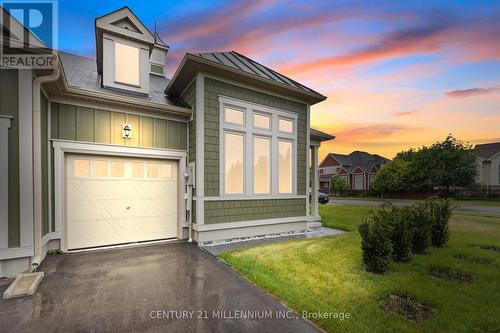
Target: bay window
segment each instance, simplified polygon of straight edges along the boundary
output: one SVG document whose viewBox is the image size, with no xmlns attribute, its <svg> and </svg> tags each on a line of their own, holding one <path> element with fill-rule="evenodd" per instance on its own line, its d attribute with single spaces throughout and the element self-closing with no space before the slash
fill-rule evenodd
<svg viewBox="0 0 500 333">
<path fill-rule="evenodd" d="M 297 115 L 289 112 L 224 97 L 220 97 L 220 166 L 220 195 L 237 196 L 269 196 L 292 195 L 296 194 L 296 129 Z"/>
</svg>

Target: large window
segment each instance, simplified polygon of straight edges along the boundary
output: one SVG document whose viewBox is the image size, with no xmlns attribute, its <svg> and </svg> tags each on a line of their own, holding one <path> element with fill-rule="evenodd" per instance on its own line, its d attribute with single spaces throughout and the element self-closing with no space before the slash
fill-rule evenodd
<svg viewBox="0 0 500 333">
<path fill-rule="evenodd" d="M 291 195 L 296 193 L 296 134 L 295 130 L 297 118 L 295 114 L 222 97 L 220 101 L 221 116 L 220 139 L 221 163 L 221 195 L 243 195 L 248 196 Z"/>
<path fill-rule="evenodd" d="M 225 194 L 242 194 L 244 186 L 243 182 L 244 180 L 243 174 L 244 166 L 244 135 L 227 132 L 224 134 L 225 156 Z"/>
<path fill-rule="evenodd" d="M 115 43 L 115 82 L 137 86 L 140 86 L 139 63 L 139 48 L 131 46 L 116 42 Z"/>
<path fill-rule="evenodd" d="M 292 193 L 292 166 L 293 168 L 292 159 L 292 150 L 293 146 L 292 142 L 286 141 L 279 141 L 279 193 Z"/>
<path fill-rule="evenodd" d="M 270 139 L 261 137 L 254 137 L 253 148 L 254 153 L 253 156 L 253 179 L 254 193 L 259 194 L 269 194 L 270 192 Z"/>
</svg>

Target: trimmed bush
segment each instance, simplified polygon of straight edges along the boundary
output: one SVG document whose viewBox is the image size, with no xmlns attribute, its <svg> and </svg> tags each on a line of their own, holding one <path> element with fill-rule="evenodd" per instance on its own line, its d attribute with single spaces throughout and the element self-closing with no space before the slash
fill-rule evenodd
<svg viewBox="0 0 500 333">
<path fill-rule="evenodd" d="M 392 244 L 393 248 L 393 260 L 396 262 L 409 262 L 412 249 L 412 242 L 413 236 L 412 229 L 410 223 L 412 216 L 412 211 L 411 207 L 405 207 L 401 208 L 393 209 L 392 218 L 387 219 L 389 223 L 392 224 L 391 239 Z"/>
<path fill-rule="evenodd" d="M 386 271 L 391 260 L 392 252 L 392 247 L 390 237 L 390 228 L 387 224 L 373 218 L 371 219 L 367 219 L 360 225 L 359 230 L 362 239 L 361 243 L 362 245 L 363 261 L 367 271 L 370 271 L 376 273 L 382 273 Z"/>
<path fill-rule="evenodd" d="M 418 204 L 411 206 L 410 211 L 409 217 L 410 217 L 409 221 L 411 228 L 413 236 L 412 237 L 412 252 L 416 253 L 421 254 L 425 253 L 425 251 L 431 244 L 431 237 L 432 221 L 428 210 L 425 204 Z"/>
<path fill-rule="evenodd" d="M 433 198 L 426 201 L 425 203 L 428 212 L 430 216 L 432 225 L 431 230 L 431 241 L 432 245 L 436 247 L 440 247 L 445 246 L 449 238 L 449 220 L 452 214 L 452 211 L 449 199 L 444 200 L 436 198 Z"/>
<path fill-rule="evenodd" d="M 409 222 L 412 216 L 411 208 L 407 207 L 399 208 L 386 203 L 380 207 L 377 212 L 372 215 L 372 219 L 378 223 L 385 223 L 389 229 L 390 237 L 392 248 L 392 259 L 396 262 L 408 262 L 410 258 L 412 246 L 412 230 Z"/>
</svg>

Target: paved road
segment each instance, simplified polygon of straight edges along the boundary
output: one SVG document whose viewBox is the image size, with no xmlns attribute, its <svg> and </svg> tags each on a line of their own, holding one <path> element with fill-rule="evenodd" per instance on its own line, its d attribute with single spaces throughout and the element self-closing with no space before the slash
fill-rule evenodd
<svg viewBox="0 0 500 333">
<path fill-rule="evenodd" d="M 23 298 L 0 300 L 0 332 L 195 332 L 319 332 L 316 328 L 267 294 L 247 281 L 230 268 L 199 249 L 179 242 L 118 249 L 48 256 L 40 266 L 40 270 L 45 272 L 45 277 L 34 295 Z M 259 318 L 235 318 L 245 313 Z M 272 313 L 271 317 L 261 319 L 266 315 L 264 311 Z M 289 319 L 276 318 L 278 313 L 282 314 Z M 2 285 L 0 289 L 1 294 L 8 286 Z"/>
<path fill-rule="evenodd" d="M 463 211 L 468 211 L 486 213 L 493 213 L 500 214 L 500 206 L 488 205 L 482 205 L 460 204 L 456 205 L 456 210 Z M 375 206 L 379 206 L 385 203 L 384 202 L 378 201 L 363 200 L 349 199 L 335 199 L 335 198 L 329 202 L 329 205 L 344 205 Z M 400 201 L 396 201 L 391 203 L 395 206 L 407 206 L 415 203 L 406 201 L 402 202 Z"/>
</svg>

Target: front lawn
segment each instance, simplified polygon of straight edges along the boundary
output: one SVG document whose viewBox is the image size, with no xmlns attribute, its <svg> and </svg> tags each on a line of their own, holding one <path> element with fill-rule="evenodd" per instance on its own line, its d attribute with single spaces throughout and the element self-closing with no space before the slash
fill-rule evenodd
<svg viewBox="0 0 500 333">
<path fill-rule="evenodd" d="M 363 216 L 375 207 L 349 206 L 321 206 L 320 211 L 324 225 L 354 232 L 338 236 L 270 244 L 221 254 L 221 258 L 259 286 L 271 293 L 298 312 L 349 313 L 350 319 L 312 319 L 315 323 L 327 331 L 334 332 L 497 332 L 500 328 L 500 254 L 500 216 L 471 213 L 454 214 L 451 225 L 452 233 L 448 247 L 441 249 L 431 248 L 428 255 L 414 255 L 410 264 L 391 264 L 389 272 L 379 275 L 366 272 L 363 268 L 361 260 L 360 238 L 356 230 Z M 403 294 L 434 308 L 436 312 L 428 319 L 416 322 L 407 320 L 404 316 L 386 312 L 380 308 L 379 301 L 389 294 Z M 427 275 L 429 267 L 443 267 L 473 274 L 474 282 L 468 284 L 443 280 Z M 488 258 L 494 261 L 488 264 L 468 261 L 463 258 Z M 480 245 L 496 246 L 496 248 L 482 249 Z"/>
</svg>

